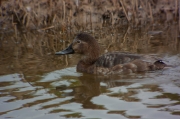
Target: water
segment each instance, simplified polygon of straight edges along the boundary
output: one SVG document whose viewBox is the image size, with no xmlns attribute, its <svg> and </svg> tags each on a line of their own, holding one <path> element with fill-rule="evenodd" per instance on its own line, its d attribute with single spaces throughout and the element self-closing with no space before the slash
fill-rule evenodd
<svg viewBox="0 0 180 119">
<path fill-rule="evenodd" d="M 74 118 L 89 119 L 95 118 L 106 119 L 159 119 L 180 119 L 180 54 L 179 41 L 176 36 L 176 30 L 173 31 L 174 25 L 167 30 L 160 34 L 156 35 L 147 35 L 150 30 L 144 29 L 140 31 L 129 28 L 122 28 L 115 30 L 103 29 L 100 34 L 93 34 L 102 46 L 102 53 L 113 51 L 127 51 L 144 54 L 156 54 L 161 56 L 166 63 L 175 66 L 172 68 L 167 68 L 160 71 L 141 73 L 126 75 L 110 75 L 106 76 L 85 74 L 76 72 L 76 64 L 80 57 L 78 55 L 60 56 L 55 56 L 53 52 L 63 49 L 71 42 L 74 35 L 69 35 L 65 34 L 54 41 L 60 41 L 60 43 L 54 45 L 54 42 L 46 34 L 33 36 L 33 34 L 29 33 L 24 35 L 31 37 L 26 41 L 19 38 L 12 42 L 13 37 L 9 35 L 1 37 L 1 47 L 0 80 L 0 119 L 12 118 L 13 119 L 47 119 L 51 118 L 56 119 Z M 111 36 L 108 31 L 113 31 Z M 20 33 L 18 37 L 22 37 Z"/>
</svg>

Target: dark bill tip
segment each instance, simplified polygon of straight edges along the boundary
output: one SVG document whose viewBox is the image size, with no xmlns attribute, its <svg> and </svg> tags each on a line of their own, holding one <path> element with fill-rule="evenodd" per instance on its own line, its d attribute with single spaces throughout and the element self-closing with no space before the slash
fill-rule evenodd
<svg viewBox="0 0 180 119">
<path fill-rule="evenodd" d="M 73 47 L 72 49 L 72 44 L 65 49 L 66 50 L 60 51 L 55 53 L 55 55 L 60 55 L 73 54 L 74 52 Z"/>
</svg>

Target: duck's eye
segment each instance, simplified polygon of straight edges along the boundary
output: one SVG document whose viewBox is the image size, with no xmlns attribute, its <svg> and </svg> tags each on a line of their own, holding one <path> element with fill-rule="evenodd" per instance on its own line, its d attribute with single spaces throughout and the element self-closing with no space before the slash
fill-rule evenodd
<svg viewBox="0 0 180 119">
<path fill-rule="evenodd" d="M 81 40 L 77 40 L 77 43 L 81 43 Z"/>
<path fill-rule="evenodd" d="M 156 62 L 163 64 L 165 63 L 161 60 L 159 60 Z"/>
<path fill-rule="evenodd" d="M 159 64 L 160 63 L 164 62 L 162 60 L 158 60 Z"/>
</svg>

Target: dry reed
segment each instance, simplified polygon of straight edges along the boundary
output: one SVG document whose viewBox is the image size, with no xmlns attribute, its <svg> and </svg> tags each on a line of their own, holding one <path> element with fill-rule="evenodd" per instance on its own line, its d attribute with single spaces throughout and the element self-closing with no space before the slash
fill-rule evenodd
<svg viewBox="0 0 180 119">
<path fill-rule="evenodd" d="M 101 1 L 92 0 L 87 2 L 78 0 L 74 1 L 68 0 L 20 0 L 16 1 L 10 0 L 0 5 L 2 6 L 0 10 L 1 14 L 0 19 L 0 26 L 5 27 L 1 24 L 12 24 L 12 27 L 14 29 L 14 24 L 16 24 L 18 30 L 21 27 L 29 29 L 44 30 L 52 29 L 53 30 L 59 30 L 63 33 L 67 32 L 68 29 L 88 29 L 93 31 L 96 27 L 96 23 L 99 22 L 103 27 L 103 23 L 107 26 L 120 24 L 125 19 L 120 16 L 120 13 L 124 14 L 127 22 L 131 24 L 136 24 L 136 27 L 140 22 L 143 26 L 149 22 L 156 23 L 163 18 L 161 18 L 162 10 L 165 14 L 165 15 L 174 13 L 174 19 L 180 22 L 180 21 L 180 17 L 178 17 L 180 11 L 178 7 L 180 6 L 180 2 L 178 0 L 166 1 L 156 0 L 156 4 L 154 0 L 145 0 L 147 1 L 139 0 L 115 0 L 112 2 L 109 0 L 104 1 L 100 0 Z M 119 19 L 119 22 L 115 24 L 114 19 Z M 106 13 L 107 17 L 103 17 Z M 168 4 L 169 1 L 172 4 Z M 164 6 L 162 6 L 162 1 L 163 3 Z M 99 18 L 102 20 L 97 20 Z M 179 22 L 179 28 L 180 26 Z"/>
</svg>

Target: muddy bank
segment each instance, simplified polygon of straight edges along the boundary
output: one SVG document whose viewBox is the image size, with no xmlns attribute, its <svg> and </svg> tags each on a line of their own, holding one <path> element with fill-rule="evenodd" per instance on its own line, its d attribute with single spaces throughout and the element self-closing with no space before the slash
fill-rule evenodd
<svg viewBox="0 0 180 119">
<path fill-rule="evenodd" d="M 102 28 L 103 26 L 120 25 L 129 23 L 135 25 L 135 26 L 140 25 L 144 25 L 150 23 L 156 23 L 160 22 L 171 23 L 178 21 L 178 10 L 179 4 L 177 0 L 150 0 L 146 1 L 142 0 L 99 0 L 98 1 L 94 0 L 15 0 L 17 1 L 11 0 L 5 0 L 1 2 L 0 15 L 0 26 L 1 30 L 10 29 L 14 30 L 18 29 L 22 30 L 23 29 L 34 29 L 43 30 L 50 29 L 66 31 L 66 30 L 74 28 L 75 30 L 90 29 Z"/>
</svg>

